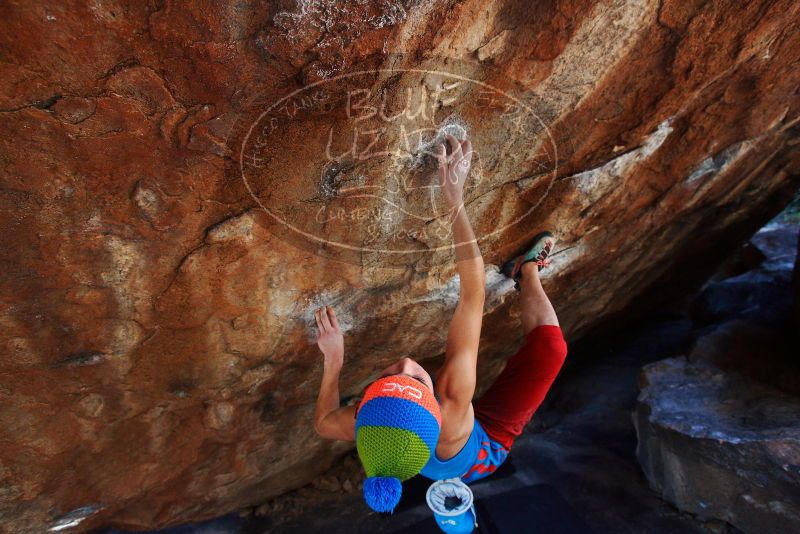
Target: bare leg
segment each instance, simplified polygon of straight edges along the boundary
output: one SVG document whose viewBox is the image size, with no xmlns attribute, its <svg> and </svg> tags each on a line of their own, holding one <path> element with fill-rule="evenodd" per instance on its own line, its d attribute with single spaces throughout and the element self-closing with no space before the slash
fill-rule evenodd
<svg viewBox="0 0 800 534">
<path fill-rule="evenodd" d="M 536 264 L 530 261 L 522 266 L 522 277 L 519 281 L 521 293 L 521 320 L 526 339 L 518 352 L 509 359 L 500 375 L 480 399 L 474 402 L 475 415 L 490 437 L 509 449 L 528 423 L 544 399 L 566 358 L 567 348 L 554 310 L 541 285 Z"/>
<path fill-rule="evenodd" d="M 539 278 L 537 265 L 532 261 L 521 266 L 522 277 L 520 281 L 521 291 L 521 305 L 522 309 L 521 320 L 525 336 L 539 325 L 559 325 L 555 311 L 544 291 Z"/>
</svg>

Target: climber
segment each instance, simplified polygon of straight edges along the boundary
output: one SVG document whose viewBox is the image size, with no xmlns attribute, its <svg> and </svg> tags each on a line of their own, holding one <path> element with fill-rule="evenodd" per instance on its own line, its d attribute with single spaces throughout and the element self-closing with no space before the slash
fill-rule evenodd
<svg viewBox="0 0 800 534">
<path fill-rule="evenodd" d="M 467 484 L 490 475 L 506 458 L 514 442 L 543 400 L 565 359 L 567 349 L 555 312 L 542 287 L 538 272 L 549 265 L 556 238 L 549 231 L 536 235 L 526 253 L 507 264 L 503 272 L 515 280 L 515 287 L 520 291 L 521 319 L 525 342 L 515 355 L 510 358 L 494 383 L 478 401 L 471 402 L 475 390 L 478 349 L 485 297 L 485 273 L 483 260 L 463 204 L 463 189 L 470 167 L 472 149 L 470 141 L 461 142 L 448 134 L 446 147 L 442 144 L 437 147 L 439 187 L 451 211 L 457 270 L 460 281 L 460 297 L 449 327 L 445 349 L 445 362 L 434 379 L 413 359 L 403 358 L 383 370 L 378 378 L 367 386 L 359 403 L 340 407 L 338 381 L 344 355 L 343 338 L 335 312 L 330 306 L 323 306 L 314 312 L 319 333 L 316 341 L 323 354 L 323 376 L 315 413 L 315 429 L 323 438 L 356 441 L 357 451 L 367 475 L 363 488 L 365 501 L 373 510 L 391 513 L 400 501 L 402 482 L 419 473 L 433 481 L 459 477 Z"/>
</svg>

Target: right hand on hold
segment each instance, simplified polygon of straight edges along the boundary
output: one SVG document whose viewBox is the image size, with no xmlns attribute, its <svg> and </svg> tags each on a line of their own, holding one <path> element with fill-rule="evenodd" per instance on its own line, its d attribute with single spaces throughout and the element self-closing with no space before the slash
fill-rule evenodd
<svg viewBox="0 0 800 534">
<path fill-rule="evenodd" d="M 465 182 L 471 166 L 472 152 L 472 146 L 469 140 L 459 142 L 453 135 L 446 135 L 446 141 L 450 148 L 451 153 L 447 155 L 444 143 L 438 146 L 436 155 L 438 163 L 439 184 L 446 202 L 451 209 L 459 209 L 463 203 L 463 191 Z"/>
</svg>

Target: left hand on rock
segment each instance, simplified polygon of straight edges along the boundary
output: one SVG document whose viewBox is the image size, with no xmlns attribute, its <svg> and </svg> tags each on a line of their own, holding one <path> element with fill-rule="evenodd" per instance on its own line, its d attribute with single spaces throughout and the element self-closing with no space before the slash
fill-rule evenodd
<svg viewBox="0 0 800 534">
<path fill-rule="evenodd" d="M 343 336 L 335 313 L 332 307 L 328 306 L 323 306 L 315 311 L 315 317 L 318 330 L 318 335 L 316 341 L 320 349 L 324 355 L 324 361 L 326 365 L 336 365 L 341 366 L 343 362 Z"/>
</svg>

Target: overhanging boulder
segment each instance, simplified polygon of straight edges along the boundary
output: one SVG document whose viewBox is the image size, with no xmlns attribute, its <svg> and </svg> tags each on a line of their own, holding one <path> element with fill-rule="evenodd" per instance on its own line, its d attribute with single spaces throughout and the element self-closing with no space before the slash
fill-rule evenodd
<svg viewBox="0 0 800 534">
<path fill-rule="evenodd" d="M 561 239 L 544 281 L 570 341 L 623 310 L 644 291 L 672 292 L 662 278 L 700 276 L 787 203 L 800 182 L 797 1 L 687 2 L 676 0 L 541 2 L 506 0 L 344 2 L 314 0 L 271 2 L 222 0 L 203 4 L 162 2 L 11 3 L 2 7 L 0 120 L 0 265 L 3 305 L 0 309 L 0 517 L 12 532 L 40 532 L 61 524 L 84 530 L 106 524 L 141 530 L 212 517 L 308 483 L 351 445 L 318 439 L 311 423 L 321 370 L 320 355 L 310 338 L 314 306 L 335 305 L 347 338 L 340 394 L 353 396 L 383 365 L 408 354 L 433 370 L 441 362 L 446 330 L 459 290 L 450 248 L 436 250 L 443 219 L 426 189 L 423 151 L 446 128 L 467 130 L 483 162 L 469 189 L 466 207 L 480 238 L 490 283 L 479 372 L 481 389 L 521 340 L 513 289 L 496 270 L 540 230 L 553 229 Z M 325 92 L 351 89 L 344 76 L 364 70 L 358 110 L 397 111 L 408 95 L 432 95 L 449 72 L 470 82 L 450 87 L 459 98 L 434 97 L 431 116 L 416 115 L 390 131 L 390 140 L 418 128 L 431 134 L 394 152 L 361 159 L 363 150 L 340 159 L 355 131 L 376 133 L 375 116 L 358 124 L 346 108 L 326 108 Z M 487 99 L 486 87 L 520 95 L 536 116 L 521 132 L 513 101 Z M 345 197 L 349 188 L 390 183 L 409 187 L 386 195 Z M 259 122 L 274 103 L 282 102 L 288 123 Z M 388 200 L 404 209 L 395 221 L 382 219 Z"/>
</svg>

